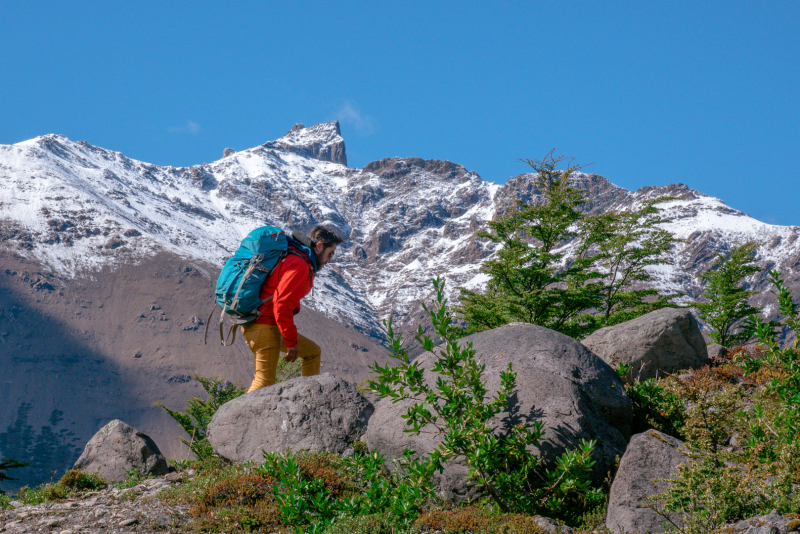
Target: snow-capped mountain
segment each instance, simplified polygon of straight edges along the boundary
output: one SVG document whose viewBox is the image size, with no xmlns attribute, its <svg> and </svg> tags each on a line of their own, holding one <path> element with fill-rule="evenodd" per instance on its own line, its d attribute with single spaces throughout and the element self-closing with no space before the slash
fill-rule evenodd
<svg viewBox="0 0 800 534">
<path fill-rule="evenodd" d="M 47 135 L 12 145 L 0 145 L 0 381 L 0 457 L 36 458 L 36 465 L 15 475 L 31 486 L 50 479 L 53 472 L 69 468 L 85 442 L 112 418 L 120 418 L 152 436 L 169 457 L 185 457 L 176 425 L 153 401 L 179 408 L 201 390 L 190 374 L 218 375 L 247 385 L 252 378 L 252 354 L 242 342 L 223 349 L 212 325 L 209 345 L 203 345 L 203 332 L 213 300 L 213 278 L 246 233 L 265 224 L 306 231 L 316 224 L 334 225 L 348 238 L 331 265 L 322 271 L 297 320 L 300 330 L 323 348 L 322 369 L 359 383 L 369 376 L 368 364 L 391 362 L 382 346 L 381 320 L 394 313 L 402 327 L 413 327 L 422 317 L 419 303 L 430 294 L 432 277 L 444 275 L 451 290 L 460 285 L 479 289 L 486 281 L 479 267 L 495 250 L 475 237 L 486 221 L 512 208 L 517 200 L 534 201 L 533 176 L 524 173 L 496 186 L 454 162 L 391 157 L 370 163 L 362 169 L 349 168 L 338 122 L 306 127 L 298 125 L 280 139 L 238 153 L 226 148 L 220 161 L 183 168 L 157 166 L 59 135 Z M 597 175 L 575 173 L 573 183 L 587 191 L 586 209 L 594 213 L 609 209 L 629 209 L 647 199 L 668 195 L 679 198 L 662 205 L 671 230 L 685 241 L 676 247 L 668 264 L 652 270 L 660 289 L 686 292 L 688 301 L 702 295 L 697 274 L 712 265 L 714 253 L 751 238 L 762 243 L 758 252 L 766 267 L 782 270 L 800 296 L 800 228 L 766 225 L 682 184 L 626 190 Z M 772 304 L 763 273 L 748 280 L 760 305 Z"/>
<path fill-rule="evenodd" d="M 484 279 L 479 264 L 494 251 L 474 237 L 482 225 L 517 199 L 532 201 L 532 174 L 521 174 L 500 187 L 452 162 L 411 158 L 388 158 L 370 163 L 362 169 L 348 168 L 338 121 L 305 128 L 298 124 L 282 138 L 251 149 L 228 155 L 213 163 L 181 168 L 156 166 L 55 134 L 12 145 L 0 146 L 0 207 L 3 245 L 39 259 L 61 275 L 70 276 L 148 257 L 165 249 L 214 268 L 235 250 L 240 239 L 253 228 L 264 224 L 306 230 L 316 224 L 334 225 L 348 238 L 331 269 L 323 271 L 306 305 L 372 336 L 380 337 L 380 320 L 393 313 L 407 323 L 430 290 L 430 278 L 442 274 L 451 286 L 480 287 Z M 686 242 L 676 247 L 669 265 L 653 269 L 660 289 L 685 292 L 691 299 L 700 295 L 697 273 L 707 269 L 715 253 L 750 238 L 760 241 L 759 255 L 769 266 L 783 270 L 795 281 L 800 267 L 800 228 L 763 224 L 721 202 L 680 184 L 628 191 L 597 175 L 576 173 L 572 181 L 588 192 L 587 210 L 626 209 L 655 196 L 670 195 L 680 198 L 662 205 L 665 215 L 674 221 L 666 226 Z M 763 277 L 750 281 L 755 288 L 763 286 Z"/>
</svg>

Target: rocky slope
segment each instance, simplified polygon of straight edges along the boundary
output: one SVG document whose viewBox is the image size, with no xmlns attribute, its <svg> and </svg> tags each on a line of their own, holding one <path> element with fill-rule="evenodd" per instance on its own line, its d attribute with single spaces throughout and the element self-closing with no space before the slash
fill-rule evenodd
<svg viewBox="0 0 800 534">
<path fill-rule="evenodd" d="M 380 320 L 393 313 L 405 327 L 420 320 L 419 302 L 429 294 L 431 277 L 445 275 L 450 286 L 482 287 L 481 264 L 494 250 L 474 237 L 486 221 L 512 206 L 515 199 L 533 200 L 532 175 L 522 174 L 501 185 L 490 183 L 455 162 L 392 157 L 370 163 L 362 169 L 349 168 L 338 122 L 304 128 L 299 124 L 280 139 L 240 152 L 229 151 L 217 162 L 181 168 L 151 165 L 105 149 L 51 134 L 0 148 L 0 348 L 0 398 L 11 400 L 0 404 L 0 456 L 16 457 L 40 447 L 39 479 L 66 460 L 105 422 L 119 416 L 154 437 L 168 456 L 181 456 L 174 424 L 153 402 L 179 406 L 199 389 L 188 377 L 195 371 L 249 383 L 252 362 L 243 344 L 229 349 L 202 345 L 202 333 L 212 302 L 212 286 L 218 267 L 252 228 L 267 224 L 306 231 L 316 224 L 334 225 L 348 238 L 331 266 L 322 271 L 299 319 L 300 327 L 323 346 L 323 369 L 355 381 L 366 379 L 368 362 L 387 359 L 381 348 Z M 595 174 L 574 174 L 573 181 L 589 193 L 588 210 L 624 209 L 666 193 L 680 198 L 664 205 L 673 232 L 687 241 L 674 249 L 670 264 L 654 270 L 660 289 L 684 291 L 691 300 L 701 294 L 696 274 L 708 268 L 715 253 L 747 238 L 762 241 L 759 253 L 769 267 L 786 271 L 793 287 L 800 288 L 800 228 L 766 225 L 682 184 L 626 190 Z M 755 300 L 762 305 L 770 302 L 763 276 L 755 276 L 748 283 L 761 293 Z"/>
</svg>

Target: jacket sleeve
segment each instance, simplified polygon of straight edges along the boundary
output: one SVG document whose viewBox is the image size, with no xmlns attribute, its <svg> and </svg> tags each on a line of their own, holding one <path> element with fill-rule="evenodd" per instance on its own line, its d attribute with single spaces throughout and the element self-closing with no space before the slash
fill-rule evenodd
<svg viewBox="0 0 800 534">
<path fill-rule="evenodd" d="M 293 311 L 300 306 L 300 301 L 305 295 L 309 270 L 306 263 L 299 263 L 287 265 L 284 271 L 274 294 L 274 312 L 276 323 L 283 337 L 287 348 L 297 345 L 297 329 L 294 323 Z"/>
</svg>

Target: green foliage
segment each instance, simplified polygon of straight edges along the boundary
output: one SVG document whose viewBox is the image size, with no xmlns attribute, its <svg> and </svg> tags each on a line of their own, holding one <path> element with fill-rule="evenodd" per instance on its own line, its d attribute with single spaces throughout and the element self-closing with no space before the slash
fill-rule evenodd
<svg viewBox="0 0 800 534">
<path fill-rule="evenodd" d="M 276 369 L 276 383 L 278 383 L 301 376 L 302 359 L 298 358 L 292 362 L 287 362 L 284 358 L 285 354 L 281 352 Z"/>
<path fill-rule="evenodd" d="M 698 275 L 707 282 L 704 291 L 707 302 L 695 304 L 700 316 L 713 328 L 708 334 L 715 342 L 725 347 L 729 347 L 746 343 L 752 336 L 750 330 L 741 326 L 744 319 L 760 312 L 760 310 L 748 304 L 748 297 L 756 292 L 746 290 L 740 286 L 744 278 L 760 271 L 759 267 L 754 264 L 756 260 L 754 255 L 759 243 L 751 241 L 732 248 L 729 254 L 718 254 L 715 262 L 709 271 Z"/>
<path fill-rule="evenodd" d="M 669 231 L 660 226 L 671 221 L 658 215 L 660 211 L 656 204 L 675 199 L 672 197 L 660 197 L 646 202 L 637 210 L 616 212 L 610 211 L 586 218 L 584 225 L 589 229 L 584 233 L 594 237 L 583 244 L 583 248 L 589 248 L 593 254 L 592 258 L 605 274 L 602 290 L 602 301 L 600 305 L 599 326 L 607 326 L 621 323 L 663 307 L 670 306 L 669 300 L 679 294 L 659 295 L 654 288 L 631 289 L 633 285 L 640 286 L 653 278 L 645 268 L 667 263 L 666 253 L 678 239 Z"/>
<path fill-rule="evenodd" d="M 750 445 L 753 449 L 758 449 L 765 460 L 777 454 L 776 447 L 780 444 L 796 444 L 800 439 L 800 306 L 794 303 L 792 294 L 781 279 L 781 272 L 769 271 L 769 277 L 775 288 L 772 292 L 777 298 L 782 319 L 778 325 L 788 328 L 795 337 L 793 344 L 781 347 L 778 342 L 775 330 L 776 323 L 764 321 L 760 315 L 752 315 L 750 322 L 752 331 L 757 336 L 765 351 L 764 358 L 749 359 L 746 369 L 748 373 L 756 371 L 763 366 L 773 366 L 779 370 L 779 375 L 768 382 L 767 390 L 778 398 L 781 406 L 775 417 L 775 427 L 768 428 L 759 417 L 752 425 L 753 441 Z"/>
<path fill-rule="evenodd" d="M 194 519 L 193 531 L 229 532 L 255 530 L 270 532 L 279 530 L 282 525 L 277 516 L 277 512 L 272 495 L 272 487 L 275 481 L 271 477 L 260 475 L 252 464 L 226 464 L 214 458 L 201 461 L 196 461 L 193 466 L 197 475 L 159 493 L 158 497 L 170 505 L 187 504 L 189 509 L 187 514 Z"/>
<path fill-rule="evenodd" d="M 29 466 L 30 464 L 26 462 L 22 462 L 11 458 L 8 458 L 0 461 L 0 483 L 4 480 L 17 480 L 9 476 L 5 473 L 10 469 L 19 468 Z M 4 495 L 4 491 L 0 490 L 0 495 Z"/>
<path fill-rule="evenodd" d="M 327 459 L 329 469 L 309 469 L 307 460 L 305 469 L 302 461 L 312 456 L 305 455 L 265 453 L 265 462 L 257 471 L 263 475 L 275 478 L 273 493 L 281 522 L 307 532 L 321 532 L 328 528 L 337 517 L 356 517 L 383 514 L 386 523 L 393 525 L 409 525 L 419 514 L 424 503 L 433 496 L 428 482 L 431 472 L 419 470 L 420 464 L 412 461 L 407 453 L 404 470 L 389 476 L 385 471 L 383 458 L 378 451 L 371 453 L 357 453 L 351 458 L 343 459 L 331 454 Z M 317 454 L 314 458 L 324 458 Z"/>
<path fill-rule="evenodd" d="M 633 433 L 640 433 L 652 428 L 677 438 L 684 439 L 683 430 L 686 420 L 684 409 L 684 401 L 673 393 L 665 390 L 656 379 L 651 378 L 643 381 L 634 381 L 626 385 L 626 391 L 630 399 L 633 410 Z"/>
<path fill-rule="evenodd" d="M 369 515 L 365 515 L 339 518 L 326 532 L 329 534 L 409 534 L 419 532 L 415 529 L 398 528 L 391 518 L 380 513 Z"/>
<path fill-rule="evenodd" d="M 487 223 L 487 228 L 480 236 L 500 246 L 496 257 L 484 263 L 481 270 L 490 276 L 486 291 L 482 293 L 460 288 L 461 302 L 457 310 L 466 322 L 468 332 L 487 330 L 515 321 L 537 324 L 579 338 L 601 327 L 621 323 L 662 307 L 675 306 L 669 301 L 679 294 L 659 295 L 655 289 L 641 286 L 652 279 L 646 267 L 667 263 L 665 254 L 678 239 L 661 225 L 670 221 L 660 216 L 656 204 L 673 199 L 665 196 L 646 202 L 636 211 L 610 212 L 588 217 L 580 208 L 587 200 L 584 192 L 569 184 L 569 175 L 581 167 L 568 165 L 565 171 L 555 170 L 564 157 L 553 158 L 552 151 L 541 160 L 525 160 L 536 173 L 534 188 L 540 199 L 531 204 L 519 202 L 516 210 Z M 576 255 L 568 262 L 564 261 L 563 245 L 571 241 L 576 243 Z"/>
<path fill-rule="evenodd" d="M 115 484 L 114 487 L 120 489 L 124 489 L 131 488 L 149 479 L 154 478 L 152 475 L 144 474 L 139 468 L 134 468 L 130 470 L 126 470 L 127 478 L 124 480 Z"/>
<path fill-rule="evenodd" d="M 419 328 L 416 338 L 424 350 L 433 352 L 436 357 L 432 370 L 436 376 L 435 381 L 425 379 L 425 370 L 415 362 L 409 363 L 408 350 L 402 343 L 402 336 L 393 332 L 390 320 L 385 323 L 391 351 L 402 362 L 398 365 L 382 367 L 376 363 L 370 369 L 379 376 L 370 385 L 380 398 L 388 398 L 395 402 L 407 399 L 415 401 L 403 417 L 408 427 L 405 432 L 419 434 L 425 427 L 433 427 L 443 436 L 440 446 L 413 462 L 409 459 L 413 451 L 406 451 L 407 461 L 422 473 L 442 468 L 444 462 L 461 456 L 469 467 L 469 477 L 505 512 L 545 513 L 549 516 L 567 516 L 581 510 L 597 491 L 590 487 L 588 475 L 594 463 L 591 458 L 595 443 L 583 441 L 578 449 L 565 452 L 551 469 L 542 468 L 539 459 L 530 449 L 542 445 L 543 423 L 539 421 L 513 427 L 502 437 L 495 433 L 490 422 L 508 406 L 508 397 L 514 393 L 516 376 L 511 366 L 501 374 L 501 389 L 490 398 L 483 379 L 485 366 L 477 361 L 471 345 L 459 346 L 444 294 L 444 282 L 437 278 L 434 282 L 435 298 L 431 306 L 423 305 L 431 319 L 434 331 L 443 341 L 436 351 L 432 339 Z"/>
<path fill-rule="evenodd" d="M 218 408 L 223 404 L 242 395 L 245 391 L 242 386 L 228 382 L 221 377 L 203 377 L 195 374 L 194 378 L 200 383 L 209 396 L 206 400 L 196 397 L 190 398 L 186 411 L 182 412 L 168 408 L 159 401 L 155 404 L 165 409 L 178 424 L 180 428 L 190 436 L 189 440 L 179 438 L 181 442 L 185 444 L 198 460 L 203 460 L 215 457 L 216 455 L 207 440 L 207 427 Z"/>
<path fill-rule="evenodd" d="M 688 462 L 679 468 L 678 475 L 665 492 L 653 499 L 653 505 L 663 513 L 680 512 L 686 515 L 680 529 L 686 534 L 703 534 L 718 531 L 724 524 L 776 510 L 780 513 L 796 513 L 800 508 L 800 492 L 796 491 L 800 478 L 800 441 L 797 428 L 800 395 L 799 342 L 781 347 L 776 340 L 774 323 L 765 322 L 757 314 L 751 320 L 763 346 L 753 351 L 742 348 L 736 349 L 734 362 L 692 371 L 687 378 L 667 380 L 668 389 L 680 397 L 686 404 L 683 432 L 691 452 Z M 784 320 L 781 325 L 796 332 L 800 324 L 800 313 L 778 272 L 769 272 Z M 735 437 L 742 448 L 728 446 L 731 435 Z M 766 385 L 763 390 L 755 386 Z"/>
<path fill-rule="evenodd" d="M 685 534 L 705 534 L 717 531 L 722 525 L 743 519 L 766 514 L 775 509 L 786 512 L 797 509 L 799 497 L 791 498 L 792 486 L 786 480 L 769 477 L 768 473 L 739 466 L 720 464 L 718 456 L 697 454 L 685 464 L 678 467 L 678 475 L 667 490 L 653 501 L 662 513 L 679 512 L 685 515 L 680 530 Z"/>
<path fill-rule="evenodd" d="M 17 494 L 17 499 L 24 504 L 35 505 L 62 500 L 79 496 L 88 491 L 103 489 L 107 487 L 105 480 L 96 473 L 87 474 L 79 470 L 68 470 L 58 482 L 44 484 L 32 489 L 24 485 Z"/>
<path fill-rule="evenodd" d="M 67 489 L 77 491 L 92 491 L 106 488 L 108 483 L 97 473 L 84 473 L 76 468 L 68 471 L 64 474 L 58 483 Z"/>
<path fill-rule="evenodd" d="M 486 291 L 482 294 L 461 288 L 461 303 L 457 310 L 467 323 L 469 331 L 484 331 L 515 321 L 537 324 L 574 336 L 585 333 L 585 328 L 577 321 L 578 315 L 601 304 L 601 275 L 593 270 L 594 258 L 581 254 L 565 267 L 563 263 L 564 253 L 557 251 L 566 242 L 578 237 L 585 243 L 593 243 L 593 237 L 584 234 L 584 227 L 579 224 L 585 216 L 578 208 L 585 202 L 584 193 L 569 184 L 569 175 L 581 166 L 568 165 L 565 171 L 556 170 L 557 165 L 564 160 L 563 156 L 553 158 L 552 151 L 541 160 L 523 160 L 537 173 L 534 186 L 541 199 L 533 204 L 518 203 L 518 209 L 487 223 L 488 230 L 481 232 L 480 236 L 501 246 L 496 258 L 486 261 L 480 269 L 490 277 Z"/>
</svg>

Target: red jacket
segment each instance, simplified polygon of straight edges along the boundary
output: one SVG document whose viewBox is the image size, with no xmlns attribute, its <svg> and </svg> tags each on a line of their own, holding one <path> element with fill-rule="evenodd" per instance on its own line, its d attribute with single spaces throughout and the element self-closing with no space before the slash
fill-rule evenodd
<svg viewBox="0 0 800 534">
<path fill-rule="evenodd" d="M 293 317 L 300 309 L 300 301 L 312 290 L 314 278 L 314 269 L 310 262 L 304 257 L 290 253 L 280 262 L 273 273 L 263 284 L 260 293 L 260 297 L 263 301 L 272 295 L 272 300 L 262 305 L 259 309 L 260 315 L 255 323 L 277 325 L 283 337 L 287 348 L 297 345 L 297 331 Z"/>
</svg>

